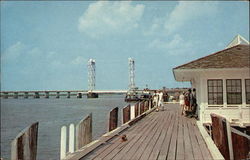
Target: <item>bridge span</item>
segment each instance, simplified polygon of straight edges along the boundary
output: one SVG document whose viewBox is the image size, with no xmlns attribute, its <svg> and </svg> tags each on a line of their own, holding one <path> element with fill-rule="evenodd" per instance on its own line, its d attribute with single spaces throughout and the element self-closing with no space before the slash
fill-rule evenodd
<svg viewBox="0 0 250 160">
<path fill-rule="evenodd" d="M 0 97 L 6 99 L 11 97 L 16 99 L 20 97 L 27 98 L 31 97 L 38 98 L 42 97 L 47 98 L 48 98 L 51 96 L 55 96 L 56 98 L 60 98 L 61 96 L 65 96 L 68 98 L 72 97 L 70 96 L 75 96 L 78 98 L 82 98 L 83 96 L 88 94 L 88 91 L 86 90 L 41 90 L 37 91 L 1 91 L 0 93 Z M 123 94 L 127 93 L 127 90 L 93 90 L 93 92 L 100 94 Z"/>
</svg>

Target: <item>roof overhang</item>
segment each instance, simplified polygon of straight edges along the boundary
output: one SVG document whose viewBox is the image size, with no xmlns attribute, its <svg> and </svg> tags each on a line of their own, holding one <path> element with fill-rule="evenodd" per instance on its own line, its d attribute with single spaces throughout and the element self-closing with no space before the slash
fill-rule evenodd
<svg viewBox="0 0 250 160">
<path fill-rule="evenodd" d="M 173 71 L 174 76 L 176 81 L 182 82 L 185 81 L 192 81 L 195 77 L 199 77 L 200 76 L 205 75 L 210 72 L 212 72 L 216 74 L 225 73 L 225 72 L 230 73 L 240 73 L 245 74 L 250 77 L 250 69 L 248 68 L 217 68 L 199 69 L 178 69 L 174 68 Z"/>
</svg>

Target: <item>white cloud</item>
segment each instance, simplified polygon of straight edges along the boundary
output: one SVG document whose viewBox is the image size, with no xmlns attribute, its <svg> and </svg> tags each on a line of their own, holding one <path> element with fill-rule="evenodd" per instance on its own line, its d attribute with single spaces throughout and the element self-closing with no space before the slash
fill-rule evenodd
<svg viewBox="0 0 250 160">
<path fill-rule="evenodd" d="M 126 32 L 130 30 L 138 27 L 138 23 L 142 16 L 144 11 L 145 6 L 140 4 L 134 5 L 132 5 L 130 1 L 113 2 L 105 1 L 99 1 L 94 3 L 90 4 L 88 8 L 84 13 L 79 19 L 79 22 L 78 27 L 79 31 L 84 33 L 94 38 L 105 35 L 113 33 Z"/>
<path fill-rule="evenodd" d="M 162 30 L 162 27 L 164 23 L 165 18 L 161 17 L 162 18 L 154 18 L 152 22 L 150 23 L 152 23 L 149 29 L 148 29 L 144 31 L 143 32 L 143 33 L 145 36 L 152 35 L 156 33 L 159 33 L 159 30 Z"/>
<path fill-rule="evenodd" d="M 83 57 L 81 56 L 79 56 L 77 57 L 71 61 L 71 64 L 77 65 L 82 64 L 86 64 L 87 60 Z"/>
<path fill-rule="evenodd" d="M 156 39 L 152 41 L 149 45 L 150 48 L 164 50 L 164 52 L 168 54 L 169 55 L 181 55 L 189 53 L 190 54 L 195 53 L 192 51 L 194 51 L 193 47 L 195 42 L 186 41 L 178 34 L 175 34 L 171 40 L 162 40 Z"/>
<path fill-rule="evenodd" d="M 174 33 L 176 31 L 184 25 L 188 23 L 193 23 L 191 22 L 199 18 L 207 18 L 207 16 L 211 15 L 216 13 L 217 9 L 217 2 L 206 2 L 188 1 L 180 1 L 178 4 L 170 14 L 167 19 L 164 26 L 167 31 L 168 34 Z"/>
<path fill-rule="evenodd" d="M 18 58 L 22 53 L 25 48 L 25 45 L 21 42 L 19 41 L 17 42 L 8 48 L 4 51 L 1 57 L 2 60 L 13 60 Z"/>
</svg>

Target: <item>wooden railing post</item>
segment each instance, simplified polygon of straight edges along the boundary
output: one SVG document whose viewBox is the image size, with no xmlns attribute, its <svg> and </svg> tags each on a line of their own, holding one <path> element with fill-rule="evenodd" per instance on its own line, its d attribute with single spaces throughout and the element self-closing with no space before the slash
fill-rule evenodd
<svg viewBox="0 0 250 160">
<path fill-rule="evenodd" d="M 82 120 L 77 124 L 76 131 L 77 136 L 76 137 L 76 149 L 79 149 L 92 141 L 92 114 L 93 113 L 89 114 L 86 118 Z"/>
<path fill-rule="evenodd" d="M 12 141 L 11 148 L 11 160 L 36 160 L 37 152 L 37 146 L 38 128 L 38 122 L 37 122 L 35 123 L 34 123 L 30 126 L 26 128 L 21 132 L 18 134 L 16 138 Z"/>
<path fill-rule="evenodd" d="M 135 104 L 135 116 L 136 118 L 139 114 L 139 102 Z"/>
<path fill-rule="evenodd" d="M 212 135 L 214 142 L 225 159 L 228 160 L 230 159 L 229 151 L 228 142 L 226 123 L 226 119 L 222 117 L 215 114 L 211 114 L 212 124 Z"/>
<path fill-rule="evenodd" d="M 130 119 L 134 119 L 135 117 L 135 105 L 131 105 L 130 112 Z"/>
<path fill-rule="evenodd" d="M 112 109 L 109 114 L 109 126 L 108 130 L 109 132 L 117 128 L 118 126 L 118 110 L 119 110 L 117 106 L 116 108 Z"/>
<path fill-rule="evenodd" d="M 73 123 L 71 123 L 69 127 L 69 152 L 72 153 L 74 152 L 75 144 L 75 127 Z"/>
<path fill-rule="evenodd" d="M 123 124 L 129 121 L 130 119 L 130 105 L 127 105 L 127 106 L 123 108 Z"/>
<path fill-rule="evenodd" d="M 144 101 L 140 102 L 140 109 L 139 107 L 140 111 L 140 115 L 144 113 Z"/>
<path fill-rule="evenodd" d="M 235 160 L 241 160 L 250 158 L 249 156 L 250 150 L 250 136 L 247 135 L 233 128 L 231 128 L 232 142 L 233 151 L 233 155 Z"/>
<path fill-rule="evenodd" d="M 66 157 L 67 147 L 66 143 L 67 141 L 66 142 L 67 138 L 67 128 L 68 127 L 65 126 L 61 127 L 61 135 L 60 150 L 60 159 L 62 159 Z"/>
</svg>

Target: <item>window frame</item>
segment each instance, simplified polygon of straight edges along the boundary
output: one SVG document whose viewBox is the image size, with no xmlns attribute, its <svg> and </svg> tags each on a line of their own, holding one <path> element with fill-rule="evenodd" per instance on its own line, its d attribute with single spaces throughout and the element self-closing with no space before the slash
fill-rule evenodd
<svg viewBox="0 0 250 160">
<path fill-rule="evenodd" d="M 247 97 L 248 93 L 250 98 L 250 90 L 248 92 L 247 90 L 247 86 L 250 88 L 250 79 L 245 79 L 245 99 L 246 97 L 245 101 L 246 99 L 246 104 L 250 104 L 250 100 L 249 99 L 249 103 Z M 247 80 L 248 82 L 249 80 L 249 85 L 247 85 Z"/>
<path fill-rule="evenodd" d="M 242 80 L 240 79 L 226 79 L 226 88 L 227 104 L 230 105 L 241 105 L 243 101 L 242 98 L 243 98 L 242 93 Z M 241 82 L 240 83 L 240 86 L 238 86 L 237 81 Z M 237 88 L 239 87 L 240 88 L 240 92 L 238 92 Z M 229 86 L 229 80 L 230 82 L 231 80 L 230 84 L 231 83 Z M 238 100 L 240 100 L 239 102 L 238 104 Z M 238 95 L 239 97 L 237 100 Z M 227 90 L 231 90 L 231 91 L 229 91 Z M 232 91 L 232 90 L 236 90 L 234 91 Z M 231 94 L 230 96 L 228 95 Z M 229 99 L 230 98 L 232 99 Z"/>
<path fill-rule="evenodd" d="M 207 93 L 208 105 L 223 105 L 224 101 L 223 92 L 223 79 L 207 79 Z M 219 93 L 221 95 L 221 99 L 219 101 L 218 98 Z M 208 85 L 210 84 L 209 81 L 212 81 L 212 86 Z M 221 82 L 221 86 L 218 85 L 219 80 Z M 214 85 L 214 81 L 218 81 L 216 83 L 216 85 Z M 210 92 L 210 87 L 212 88 L 212 92 Z M 211 99 L 213 102 L 214 103 L 210 103 Z M 217 91 L 214 91 L 214 89 L 215 87 Z M 220 92 L 218 88 L 221 88 L 221 90 Z M 210 95 L 212 95 L 212 99 L 209 98 L 211 98 Z M 215 101 L 215 97 L 217 98 Z M 222 103 L 217 103 L 220 102 Z"/>
</svg>

